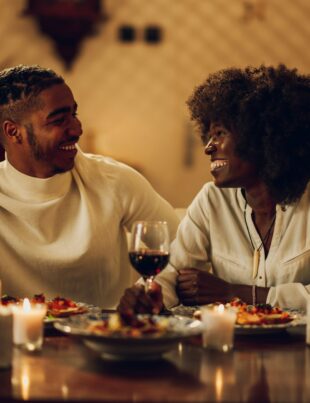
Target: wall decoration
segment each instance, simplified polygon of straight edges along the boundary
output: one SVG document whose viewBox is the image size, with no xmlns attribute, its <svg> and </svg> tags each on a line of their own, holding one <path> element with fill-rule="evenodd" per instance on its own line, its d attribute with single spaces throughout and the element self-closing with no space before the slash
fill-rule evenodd
<svg viewBox="0 0 310 403">
<path fill-rule="evenodd" d="M 54 41 L 57 52 L 64 62 L 66 68 L 70 69 L 79 52 L 81 43 L 85 37 L 96 33 L 97 23 L 106 19 L 107 17 L 103 9 L 104 3 L 99 0 L 28 0 L 27 5 L 24 11 L 24 15 L 30 15 L 34 17 L 42 33 L 50 37 Z"/>
<path fill-rule="evenodd" d="M 249 21 L 254 19 L 263 20 L 265 19 L 266 13 L 266 0 L 243 0 L 243 14 L 242 19 L 245 21 Z"/>
</svg>

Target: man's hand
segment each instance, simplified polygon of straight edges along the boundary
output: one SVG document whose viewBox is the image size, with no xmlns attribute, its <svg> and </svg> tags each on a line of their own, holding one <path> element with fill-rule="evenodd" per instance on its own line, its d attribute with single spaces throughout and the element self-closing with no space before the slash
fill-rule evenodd
<svg viewBox="0 0 310 403">
<path fill-rule="evenodd" d="M 126 289 L 124 294 L 121 299 L 119 305 L 116 309 L 121 313 L 126 313 L 130 312 L 135 313 L 146 313 L 157 314 L 161 312 L 164 307 L 161 286 L 153 281 L 147 293 L 143 285 L 135 285 L 131 287 Z"/>
<path fill-rule="evenodd" d="M 185 305 L 202 305 L 217 302 L 228 302 L 233 296 L 231 293 L 231 285 L 227 282 L 207 272 L 192 268 L 190 269 L 180 269 L 177 277 L 176 290 L 178 296 L 181 303 Z"/>
</svg>

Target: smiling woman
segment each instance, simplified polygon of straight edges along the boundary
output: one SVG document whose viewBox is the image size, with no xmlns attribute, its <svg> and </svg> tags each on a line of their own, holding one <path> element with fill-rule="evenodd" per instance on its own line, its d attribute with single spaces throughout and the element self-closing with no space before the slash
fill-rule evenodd
<svg viewBox="0 0 310 403">
<path fill-rule="evenodd" d="M 305 309 L 310 291 L 310 177 L 310 76 L 299 74 L 296 69 L 288 69 L 285 65 L 263 66 L 241 69 L 229 68 L 210 75 L 203 84 L 197 87 L 188 102 L 192 118 L 199 127 L 206 154 L 210 159 L 213 182 L 205 184 L 193 201 L 179 227 L 176 239 L 171 246 L 170 263 L 164 271 L 157 276 L 156 280 L 162 287 L 163 295 L 157 292 L 156 301 L 148 301 L 149 307 L 163 305 L 169 307 L 180 302 L 186 305 L 202 305 L 215 302 L 228 302 L 234 297 L 239 297 L 248 304 L 263 303 L 285 307 Z M 120 309 L 145 309 L 146 299 L 129 288 L 121 300 Z"/>
<path fill-rule="evenodd" d="M 208 136 L 208 141 L 205 147 L 205 154 L 211 156 L 211 174 L 213 175 L 215 184 L 220 187 L 247 187 L 250 185 L 249 181 L 253 182 L 258 181 L 258 174 L 256 166 L 247 161 L 242 159 L 237 156 L 235 151 L 236 137 L 232 132 L 220 124 L 211 122 Z"/>
<path fill-rule="evenodd" d="M 233 68 L 222 70 L 209 76 L 202 85 L 197 87 L 188 103 L 193 119 L 200 128 L 202 140 L 207 143 L 210 134 L 211 124 L 219 123 L 227 130 L 234 134 L 234 147 L 238 157 L 254 165 L 277 203 L 290 203 L 296 201 L 302 194 L 309 180 L 310 164 L 307 152 L 308 148 L 307 133 L 309 125 L 307 103 L 309 96 L 309 76 L 298 74 L 296 69 L 289 69 L 280 64 L 277 68 L 264 66 L 241 69 Z"/>
</svg>

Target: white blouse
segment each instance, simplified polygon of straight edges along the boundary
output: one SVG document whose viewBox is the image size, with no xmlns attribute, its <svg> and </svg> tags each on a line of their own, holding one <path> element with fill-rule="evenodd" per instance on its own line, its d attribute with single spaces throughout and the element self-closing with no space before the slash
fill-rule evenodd
<svg viewBox="0 0 310 403">
<path fill-rule="evenodd" d="M 252 208 L 247 205 L 240 189 L 226 188 L 218 188 L 212 183 L 207 183 L 198 194 L 188 209 L 185 217 L 180 224 L 176 238 L 172 245 L 170 264 L 156 279 L 163 287 L 165 305 L 170 306 L 177 304 L 178 300 L 174 290 L 176 275 L 176 269 L 191 267 L 207 270 L 211 267 L 214 274 L 230 283 L 253 285 L 252 272 L 253 248 L 250 237 L 256 248 L 260 246 L 261 240 L 251 218 Z M 307 302 L 310 290 L 310 184 L 307 188 L 300 201 L 284 208 L 278 205 L 276 209 L 276 217 L 271 246 L 267 258 L 261 248 L 260 258 L 257 275 L 254 281 L 257 286 L 270 287 L 267 299 L 268 303 L 285 307 L 306 309 Z M 245 218 L 248 226 L 247 230 Z"/>
</svg>

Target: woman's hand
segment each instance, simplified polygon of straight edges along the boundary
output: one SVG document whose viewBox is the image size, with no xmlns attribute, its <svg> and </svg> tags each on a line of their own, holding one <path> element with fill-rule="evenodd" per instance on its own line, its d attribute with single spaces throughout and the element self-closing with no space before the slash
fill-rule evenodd
<svg viewBox="0 0 310 403">
<path fill-rule="evenodd" d="M 181 303 L 185 305 L 202 305 L 217 302 L 227 302 L 231 300 L 233 296 L 231 292 L 232 290 L 231 284 L 205 271 L 192 268 L 190 269 L 180 269 L 177 277 L 176 290 L 178 296 Z"/>
<path fill-rule="evenodd" d="M 150 288 L 146 293 L 143 285 L 135 285 L 131 287 L 126 289 L 124 294 L 121 299 L 117 309 L 121 313 L 145 313 L 158 314 L 164 308 L 162 295 L 161 286 L 155 282 L 152 282 Z"/>
</svg>

